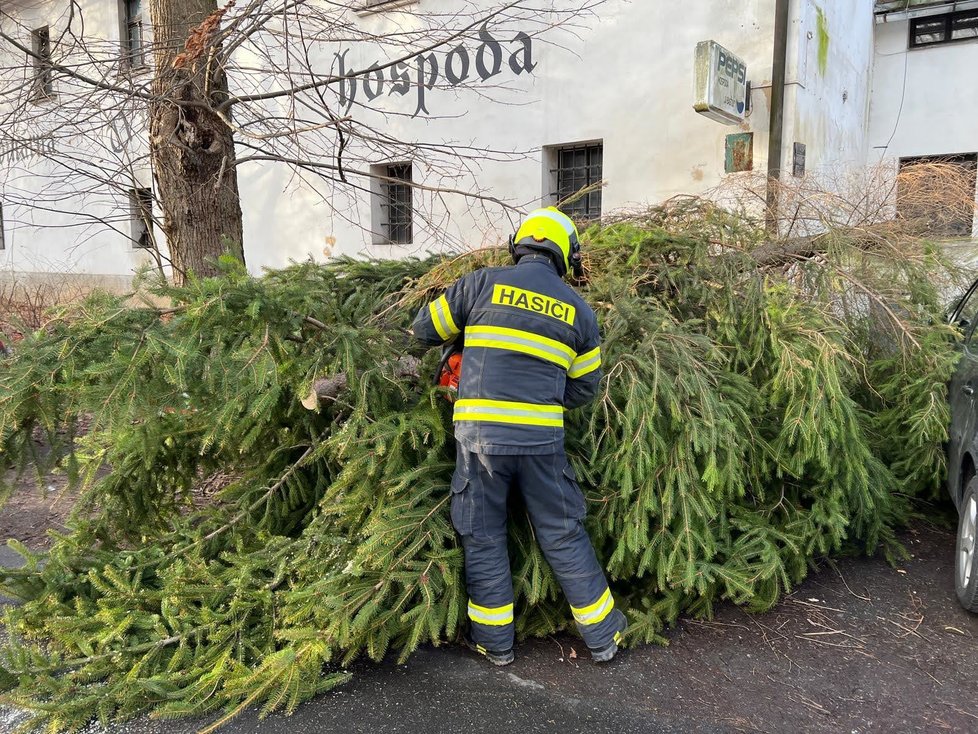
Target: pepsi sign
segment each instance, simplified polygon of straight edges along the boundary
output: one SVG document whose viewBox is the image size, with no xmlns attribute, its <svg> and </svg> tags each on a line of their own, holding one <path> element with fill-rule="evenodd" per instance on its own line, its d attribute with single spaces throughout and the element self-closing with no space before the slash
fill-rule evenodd
<svg viewBox="0 0 978 734">
<path fill-rule="evenodd" d="M 713 41 L 704 41 L 697 44 L 694 62 L 696 90 L 695 95 L 694 110 L 714 120 L 727 124 L 737 124 L 744 121 L 747 108 L 747 65 L 740 57 Z"/>
</svg>

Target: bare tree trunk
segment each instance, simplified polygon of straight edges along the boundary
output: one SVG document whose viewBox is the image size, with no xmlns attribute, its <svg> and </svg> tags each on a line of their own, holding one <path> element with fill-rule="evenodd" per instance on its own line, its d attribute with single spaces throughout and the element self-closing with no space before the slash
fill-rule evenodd
<svg viewBox="0 0 978 734">
<path fill-rule="evenodd" d="M 232 129 L 211 109 L 227 97 L 227 82 L 223 70 L 216 67 L 211 40 L 218 31 L 223 11 L 218 11 L 215 0 L 149 0 L 154 36 L 155 73 L 153 91 L 161 100 L 150 103 L 150 148 L 175 280 L 182 283 L 190 271 L 203 277 L 217 272 L 212 261 L 224 252 L 243 260 L 242 218 L 237 181 Z"/>
</svg>

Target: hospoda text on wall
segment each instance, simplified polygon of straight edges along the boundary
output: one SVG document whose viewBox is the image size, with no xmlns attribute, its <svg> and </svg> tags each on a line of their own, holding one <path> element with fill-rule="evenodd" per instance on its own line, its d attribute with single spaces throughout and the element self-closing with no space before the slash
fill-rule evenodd
<svg viewBox="0 0 978 734">
<path fill-rule="evenodd" d="M 54 139 L 50 137 L 37 137 L 32 138 L 0 142 L 0 165 L 10 165 L 23 162 L 29 159 L 37 158 L 39 159 L 57 152 Z"/>
<path fill-rule="evenodd" d="M 488 30 L 484 24 L 477 35 L 481 43 L 471 51 L 461 44 L 442 54 L 433 53 L 421 54 L 409 59 L 386 64 L 376 62 L 361 73 L 347 68 L 346 57 L 350 50 L 335 54 L 340 101 L 345 113 L 349 112 L 361 92 L 365 101 L 371 102 L 385 94 L 406 96 L 414 86 L 417 96 L 417 106 L 413 115 L 428 114 L 426 95 L 444 78 L 452 88 L 477 77 L 482 83 L 503 72 L 505 56 L 510 70 L 517 76 L 532 72 L 536 66 L 532 59 L 532 37 L 521 31 L 504 47 Z"/>
</svg>

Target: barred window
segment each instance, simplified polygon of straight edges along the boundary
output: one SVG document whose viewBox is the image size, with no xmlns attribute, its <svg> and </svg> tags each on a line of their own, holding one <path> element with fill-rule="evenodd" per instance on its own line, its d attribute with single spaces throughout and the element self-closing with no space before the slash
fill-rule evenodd
<svg viewBox="0 0 978 734">
<path fill-rule="evenodd" d="M 143 7 L 142 0 L 122 0 L 124 13 L 123 59 L 130 68 L 140 68 L 145 65 L 143 27 Z"/>
<path fill-rule="evenodd" d="M 599 143 L 562 147 L 555 149 L 556 168 L 551 171 L 555 178 L 556 190 L 552 195 L 558 202 L 564 201 L 584 188 L 601 182 L 603 178 L 603 144 Z M 569 203 L 561 205 L 561 210 L 575 221 L 587 221 L 601 219 L 602 192 L 599 188 Z"/>
<path fill-rule="evenodd" d="M 413 193 L 411 183 L 413 174 L 412 163 L 386 165 L 386 177 L 393 180 L 386 180 L 381 184 L 382 198 L 382 215 L 381 220 L 389 242 L 395 244 L 411 244 L 413 240 Z"/>
<path fill-rule="evenodd" d="M 964 11 L 912 19 L 910 23 L 910 46 L 914 48 L 970 40 L 978 38 L 978 11 L 974 10 Z"/>
<path fill-rule="evenodd" d="M 153 225 L 152 211 L 153 205 L 153 196 L 150 188 L 136 188 L 129 191 L 130 208 L 131 238 L 135 249 L 151 249 L 153 245 L 153 237 L 152 233 Z"/>
</svg>

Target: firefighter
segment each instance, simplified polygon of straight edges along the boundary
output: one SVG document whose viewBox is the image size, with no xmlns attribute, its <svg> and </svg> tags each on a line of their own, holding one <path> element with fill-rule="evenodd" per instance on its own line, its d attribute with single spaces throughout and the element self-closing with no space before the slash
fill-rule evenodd
<svg viewBox="0 0 978 734">
<path fill-rule="evenodd" d="M 554 207 L 532 211 L 509 243 L 513 266 L 483 269 L 466 275 L 418 313 L 412 331 L 421 342 L 434 346 L 460 339 L 465 349 L 454 412 L 457 461 L 452 481 L 451 518 L 463 544 L 470 625 L 465 642 L 499 666 L 514 661 L 514 597 L 507 546 L 507 495 L 512 486 L 522 493 L 537 539 L 565 594 L 579 630 L 595 662 L 612 660 L 627 622 L 618 608 L 584 527 L 586 503 L 564 449 L 564 412 L 592 401 L 602 377 L 599 327 L 594 312 L 562 278 L 571 270 L 581 273 L 580 243 L 574 222 Z"/>
</svg>

